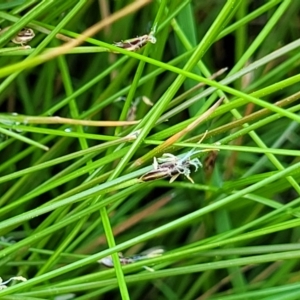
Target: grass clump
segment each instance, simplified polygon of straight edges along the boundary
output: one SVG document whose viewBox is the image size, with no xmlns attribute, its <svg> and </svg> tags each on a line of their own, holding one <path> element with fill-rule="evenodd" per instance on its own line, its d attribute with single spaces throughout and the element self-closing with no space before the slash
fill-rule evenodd
<svg viewBox="0 0 300 300">
<path fill-rule="evenodd" d="M 1 299 L 58 299 L 59 295 L 71 299 L 200 299 L 299 299 L 298 260 L 300 255 L 298 210 L 300 189 L 299 184 L 299 61 L 299 2 L 285 0 L 255 1 L 116 1 L 55 0 L 51 1 L 10 1 L 0 4 L 0 43 L 0 110 L 0 229 Z M 14 44 L 25 26 L 34 30 L 35 36 L 21 44 Z"/>
</svg>

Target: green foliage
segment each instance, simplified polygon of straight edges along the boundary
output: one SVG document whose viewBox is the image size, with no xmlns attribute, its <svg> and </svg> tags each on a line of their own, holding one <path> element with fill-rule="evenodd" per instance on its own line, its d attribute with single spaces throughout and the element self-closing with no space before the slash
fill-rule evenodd
<svg viewBox="0 0 300 300">
<path fill-rule="evenodd" d="M 0 4 L 0 28 L 8 28 L 0 32 L 0 152 L 0 299 L 54 299 L 65 294 L 71 299 L 223 299 L 300 299 L 298 261 L 300 257 L 298 207 L 300 200 L 299 84 L 300 78 L 299 1 L 283 0 L 255 1 L 246 0 L 210 1 L 155 1 L 15 0 Z M 164 164 L 161 159 L 163 153 L 170 153 L 178 157 L 177 163 L 187 163 L 188 172 L 169 182 L 169 178 L 183 169 L 174 169 L 168 160 Z M 15 45 L 11 41 L 25 26 L 35 30 L 35 37 L 27 45 Z M 141 177 L 156 168 L 152 164 L 155 156 L 158 160 L 157 180 L 142 182 Z M 164 255 L 131 256 L 153 247 L 164 247 Z M 199 157 L 204 166 L 197 171 L 186 159 Z M 115 266 L 109 269 L 99 262 L 104 257 Z M 136 50 L 126 48 L 126 44 L 141 44 Z M 211 108 L 222 96 L 223 101 L 219 108 Z M 210 75 L 226 67 L 215 79 Z"/>
</svg>

